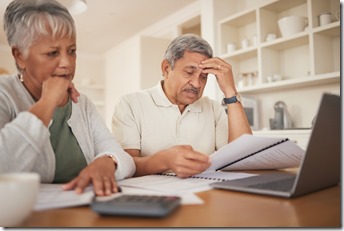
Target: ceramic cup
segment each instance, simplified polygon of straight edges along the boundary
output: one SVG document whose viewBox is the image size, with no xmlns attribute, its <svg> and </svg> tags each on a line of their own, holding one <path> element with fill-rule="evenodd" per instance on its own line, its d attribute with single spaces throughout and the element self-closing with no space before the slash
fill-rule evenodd
<svg viewBox="0 0 344 231">
<path fill-rule="evenodd" d="M 307 17 L 301 16 L 288 16 L 278 20 L 278 25 L 280 30 L 283 37 L 291 35 L 304 31 L 304 30 L 308 24 L 308 20 Z"/>
<path fill-rule="evenodd" d="M 340 21 L 341 17 L 341 13 L 340 10 L 337 10 L 334 15 L 336 20 L 339 21 Z"/>
<path fill-rule="evenodd" d="M 227 52 L 230 53 L 236 50 L 236 44 L 234 43 L 228 43 L 227 46 Z"/>
<path fill-rule="evenodd" d="M 40 176 L 35 173 L 8 173 L 4 174 L 0 174 L 0 227 L 11 227 L 20 225 L 30 214 L 36 202 L 37 196 L 39 192 L 40 180 Z"/>
<path fill-rule="evenodd" d="M 277 38 L 277 35 L 273 33 L 269 33 L 266 38 L 267 43 L 268 42 L 273 40 Z"/>
<path fill-rule="evenodd" d="M 279 81 L 283 79 L 281 74 L 274 74 L 273 77 L 274 82 L 275 81 Z"/>
<path fill-rule="evenodd" d="M 248 48 L 249 44 L 249 40 L 246 38 L 244 38 L 241 43 L 242 45 L 242 47 L 243 49 Z"/>
<path fill-rule="evenodd" d="M 319 25 L 322 26 L 329 24 L 332 22 L 332 14 L 328 12 L 325 12 L 319 15 Z"/>
</svg>

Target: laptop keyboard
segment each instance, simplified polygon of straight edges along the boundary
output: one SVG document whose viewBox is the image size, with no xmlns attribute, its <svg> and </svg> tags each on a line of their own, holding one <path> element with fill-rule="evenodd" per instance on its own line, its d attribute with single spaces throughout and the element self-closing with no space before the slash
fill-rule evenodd
<svg viewBox="0 0 344 231">
<path fill-rule="evenodd" d="M 291 178 L 287 178 L 275 181 L 265 183 L 261 183 L 247 186 L 250 188 L 267 189 L 277 191 L 289 191 L 292 189 L 295 179 L 295 177 L 289 177 Z"/>
</svg>

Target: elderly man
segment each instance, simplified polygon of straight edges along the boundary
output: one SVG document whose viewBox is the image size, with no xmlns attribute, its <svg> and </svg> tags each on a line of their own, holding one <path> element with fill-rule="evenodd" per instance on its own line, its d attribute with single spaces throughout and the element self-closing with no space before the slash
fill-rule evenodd
<svg viewBox="0 0 344 231">
<path fill-rule="evenodd" d="M 252 133 L 242 105 L 240 96 L 236 89 L 233 77 L 231 65 L 219 58 L 215 57 L 209 44 L 199 36 L 191 34 L 186 34 L 175 38 L 167 48 L 164 59 L 161 64 L 161 70 L 164 78 L 155 87 L 123 96 L 115 108 L 112 123 L 112 130 L 116 138 L 122 146 L 134 159 L 136 166 L 135 176 L 139 176 L 171 171 L 181 177 L 187 177 L 202 172 L 210 166 L 209 155 L 234 139 L 245 133 Z M 223 102 L 227 105 L 227 115 L 221 103 L 202 96 L 203 91 L 207 82 L 208 74 L 215 75 L 219 86 L 225 97 Z"/>
</svg>

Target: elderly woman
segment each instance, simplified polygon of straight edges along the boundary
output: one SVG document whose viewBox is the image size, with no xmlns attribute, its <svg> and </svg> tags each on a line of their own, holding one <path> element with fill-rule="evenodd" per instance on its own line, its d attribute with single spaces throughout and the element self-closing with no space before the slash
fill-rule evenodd
<svg viewBox="0 0 344 231">
<path fill-rule="evenodd" d="M 13 0 L 7 8 L 4 17 L 4 28 L 19 74 L 0 78 L 0 173 L 11 172 L 37 172 L 41 177 L 41 183 L 65 183 L 63 187 L 67 190 L 73 189 L 78 193 L 82 193 L 85 187 L 92 183 L 96 194 L 100 196 L 117 192 L 117 185 L 116 181 L 133 175 L 135 171 L 135 165 L 131 156 L 126 153 L 116 141 L 100 117 L 91 101 L 77 91 L 73 83 L 76 63 L 76 31 L 73 19 L 65 7 L 54 0 Z"/>
</svg>

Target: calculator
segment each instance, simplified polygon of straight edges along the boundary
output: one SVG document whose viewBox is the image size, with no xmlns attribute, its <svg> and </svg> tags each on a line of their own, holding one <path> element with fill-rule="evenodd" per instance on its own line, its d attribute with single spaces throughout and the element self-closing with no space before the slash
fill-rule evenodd
<svg viewBox="0 0 344 231">
<path fill-rule="evenodd" d="M 163 217 L 169 214 L 179 206 L 181 202 L 181 198 L 176 196 L 158 195 L 140 195 L 124 194 L 119 196 L 112 199 L 106 201 L 94 200 L 91 204 L 91 209 L 101 215 L 129 216 L 159 217 Z"/>
</svg>

